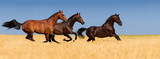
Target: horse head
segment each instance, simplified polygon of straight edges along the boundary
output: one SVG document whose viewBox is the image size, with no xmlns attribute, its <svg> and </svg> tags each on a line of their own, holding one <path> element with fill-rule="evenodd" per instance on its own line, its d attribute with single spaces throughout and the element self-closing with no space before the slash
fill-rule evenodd
<svg viewBox="0 0 160 59">
<path fill-rule="evenodd" d="M 63 11 L 64 10 L 58 12 L 58 18 L 64 21 L 67 21 L 67 19 L 63 12 Z"/>
<path fill-rule="evenodd" d="M 120 26 L 122 26 L 122 23 L 120 19 L 119 14 L 116 14 L 112 16 L 112 17 L 116 23 Z"/>
<path fill-rule="evenodd" d="M 85 23 L 81 16 L 80 17 L 80 13 L 77 13 L 75 18 L 76 18 L 77 21 L 83 25 Z"/>
</svg>

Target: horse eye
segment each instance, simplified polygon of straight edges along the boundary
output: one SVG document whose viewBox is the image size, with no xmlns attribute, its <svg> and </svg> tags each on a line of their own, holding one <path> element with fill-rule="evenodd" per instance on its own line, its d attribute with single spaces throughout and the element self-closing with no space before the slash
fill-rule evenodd
<svg viewBox="0 0 160 59">
<path fill-rule="evenodd" d="M 64 17 L 64 15 L 61 16 Z"/>
</svg>

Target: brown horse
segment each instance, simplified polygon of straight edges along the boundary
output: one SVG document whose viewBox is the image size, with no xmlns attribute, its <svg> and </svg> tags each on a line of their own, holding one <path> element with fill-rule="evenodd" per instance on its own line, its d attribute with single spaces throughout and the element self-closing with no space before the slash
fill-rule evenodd
<svg viewBox="0 0 160 59">
<path fill-rule="evenodd" d="M 82 32 L 86 30 L 86 35 L 90 38 L 87 40 L 88 42 L 92 40 L 93 41 L 95 41 L 95 37 L 103 38 L 104 37 L 109 37 L 107 36 L 112 37 L 113 35 L 116 39 L 120 41 L 121 40 L 117 34 L 115 32 L 114 26 L 114 22 L 115 22 L 120 26 L 122 26 L 122 23 L 119 17 L 120 16 L 116 14 L 111 16 L 107 19 L 107 20 L 103 25 L 99 27 L 95 26 L 92 26 L 88 28 L 80 28 L 77 33 L 78 33 L 78 36 L 84 38 L 84 35 L 83 37 Z"/>
<path fill-rule="evenodd" d="M 22 30 L 26 33 L 27 33 L 26 39 L 28 39 L 32 41 L 36 41 L 33 39 L 33 33 L 35 32 L 41 34 L 45 34 L 46 41 L 44 41 L 44 43 L 47 42 L 52 38 L 53 34 L 54 27 L 56 24 L 58 19 L 60 19 L 64 21 L 67 20 L 67 19 L 63 13 L 63 11 L 60 11 L 56 13 L 51 16 L 47 19 L 41 20 L 28 20 L 23 23 L 22 24 L 16 21 L 17 20 L 8 21 L 10 22 L 5 22 L 2 26 L 10 28 L 15 28 L 19 30 L 21 25 L 22 25 Z"/>
<path fill-rule="evenodd" d="M 63 35 L 69 38 L 71 40 L 67 40 L 65 39 L 63 40 L 68 42 L 72 40 L 72 38 L 68 35 L 71 34 L 75 34 L 75 41 L 77 38 L 77 34 L 71 30 L 73 30 L 74 23 L 77 21 L 83 25 L 85 23 L 80 15 L 80 13 L 78 13 L 73 15 L 65 22 L 57 23 L 55 27 L 54 28 L 54 34 L 61 35 Z"/>
</svg>

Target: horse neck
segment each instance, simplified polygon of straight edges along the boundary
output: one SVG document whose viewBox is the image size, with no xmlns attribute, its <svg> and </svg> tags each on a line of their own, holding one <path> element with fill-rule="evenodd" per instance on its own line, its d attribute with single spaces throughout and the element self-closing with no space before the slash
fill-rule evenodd
<svg viewBox="0 0 160 59">
<path fill-rule="evenodd" d="M 109 18 L 102 26 L 103 27 L 109 27 L 114 28 L 114 23 L 113 19 Z"/>
<path fill-rule="evenodd" d="M 69 19 L 67 23 L 67 25 L 71 27 L 72 29 L 74 25 L 74 24 L 76 21 L 75 17 L 74 17 L 70 19 Z"/>
<path fill-rule="evenodd" d="M 54 26 L 55 26 L 56 22 L 57 24 L 58 18 L 56 14 L 55 16 L 51 16 L 51 17 L 47 19 L 48 23 Z"/>
</svg>

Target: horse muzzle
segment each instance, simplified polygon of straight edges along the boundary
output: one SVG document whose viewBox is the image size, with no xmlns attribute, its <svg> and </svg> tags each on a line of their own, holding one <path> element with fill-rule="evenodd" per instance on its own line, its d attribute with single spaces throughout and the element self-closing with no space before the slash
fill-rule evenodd
<svg viewBox="0 0 160 59">
<path fill-rule="evenodd" d="M 122 26 L 122 23 L 119 23 L 119 26 Z"/>
<path fill-rule="evenodd" d="M 81 22 L 82 25 L 86 24 L 84 23 L 86 22 Z"/>
</svg>

